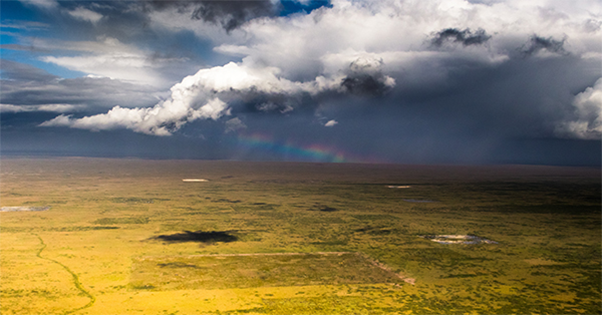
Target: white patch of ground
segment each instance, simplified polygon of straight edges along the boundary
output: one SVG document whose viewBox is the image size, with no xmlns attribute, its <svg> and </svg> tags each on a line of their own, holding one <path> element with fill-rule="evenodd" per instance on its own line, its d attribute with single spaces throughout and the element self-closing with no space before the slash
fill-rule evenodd
<svg viewBox="0 0 602 315">
<path fill-rule="evenodd" d="M 50 209 L 50 206 L 39 207 L 29 206 L 15 206 L 11 207 L 0 207 L 0 212 L 8 212 L 27 211 L 45 211 Z"/>
<path fill-rule="evenodd" d="M 497 242 L 473 235 L 426 235 L 420 237 L 424 238 L 429 239 L 434 242 L 442 244 L 477 244 L 481 243 L 492 244 L 498 244 Z"/>
<path fill-rule="evenodd" d="M 208 180 L 206 179 L 182 179 L 183 182 L 208 182 Z"/>
</svg>

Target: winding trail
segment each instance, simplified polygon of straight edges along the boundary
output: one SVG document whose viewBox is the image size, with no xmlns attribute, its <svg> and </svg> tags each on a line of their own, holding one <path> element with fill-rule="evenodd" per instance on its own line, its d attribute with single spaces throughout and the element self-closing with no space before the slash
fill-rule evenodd
<svg viewBox="0 0 602 315">
<path fill-rule="evenodd" d="M 90 299 L 90 302 L 83 306 L 66 312 L 63 314 L 71 314 L 78 311 L 92 306 L 96 302 L 96 298 L 92 295 L 85 289 L 83 287 L 80 281 L 78 276 L 69 268 L 65 265 L 60 262 L 50 258 L 46 258 L 41 256 L 42 251 L 47 247 L 43 240 L 39 235 L 35 234 L 40 241 L 42 246 L 37 253 L 37 257 L 41 259 L 50 261 L 59 265 L 63 267 L 67 272 L 71 274 L 73 278 L 73 282 L 77 289 L 80 291 Z"/>
</svg>

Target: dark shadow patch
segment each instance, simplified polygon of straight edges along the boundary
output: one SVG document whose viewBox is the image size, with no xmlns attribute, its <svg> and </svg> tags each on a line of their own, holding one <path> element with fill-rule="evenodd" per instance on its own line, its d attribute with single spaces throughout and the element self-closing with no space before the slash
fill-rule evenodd
<svg viewBox="0 0 602 315">
<path fill-rule="evenodd" d="M 338 209 L 331 207 L 327 206 L 323 206 L 321 207 L 320 207 L 319 211 L 326 212 L 331 212 L 338 211 Z"/>
<path fill-rule="evenodd" d="M 439 202 L 434 200 L 418 199 L 402 199 L 403 201 L 413 203 L 434 203 Z"/>
<path fill-rule="evenodd" d="M 375 235 L 388 235 L 392 233 L 392 230 L 388 229 L 374 229 L 376 230 L 368 231 L 368 234 Z"/>
<path fill-rule="evenodd" d="M 154 203 L 154 199 L 145 198 L 129 197 L 128 198 L 124 197 L 118 197 L 116 198 L 112 198 L 111 201 L 115 203 L 143 203 L 150 204 Z"/>
<path fill-rule="evenodd" d="M 339 210 L 333 207 L 322 205 L 316 205 L 309 209 L 311 211 L 332 212 L 337 211 Z"/>
<path fill-rule="evenodd" d="M 251 202 L 250 207 L 243 208 L 236 206 L 231 206 L 236 210 L 246 210 L 254 211 L 261 210 L 272 210 L 276 209 L 279 205 L 260 202 L 256 202 L 258 203 L 252 203 Z"/>
<path fill-rule="evenodd" d="M 367 227 L 362 228 L 354 230 L 355 232 L 366 233 L 372 235 L 388 235 L 392 233 L 392 231 L 390 228 L 374 227 L 367 226 Z"/>
<path fill-rule="evenodd" d="M 230 242 L 237 241 L 238 237 L 235 236 L 228 233 L 232 231 L 212 231 L 208 232 L 200 231 L 193 232 L 189 231 L 185 231 L 182 233 L 167 235 L 160 235 L 153 238 L 156 239 L 171 243 L 190 242 L 200 242 L 204 243 L 219 242 Z"/>
<path fill-rule="evenodd" d="M 191 268 L 200 269 L 200 267 L 193 264 L 187 264 L 180 262 L 170 262 L 168 263 L 161 263 L 157 264 L 159 267 L 164 268 Z"/>
<path fill-rule="evenodd" d="M 218 202 L 235 203 L 240 203 L 241 201 L 242 200 L 237 200 L 221 199 L 217 199 L 215 200 L 211 200 L 211 202 Z"/>
<path fill-rule="evenodd" d="M 151 285 L 130 285 L 131 289 L 136 290 L 151 290 L 155 289 L 155 286 Z"/>
</svg>

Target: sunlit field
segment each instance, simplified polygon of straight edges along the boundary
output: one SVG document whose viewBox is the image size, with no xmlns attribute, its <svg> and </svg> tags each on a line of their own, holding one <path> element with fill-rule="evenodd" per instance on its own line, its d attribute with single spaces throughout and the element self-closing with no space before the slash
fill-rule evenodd
<svg viewBox="0 0 602 315">
<path fill-rule="evenodd" d="M 421 166 L 295 163 L 127 160 L 67 158 L 63 159 L 2 159 L 1 170 L 1 310 L 2 314 L 398 314 L 512 313 L 601 314 L 601 190 L 599 169 L 532 166 Z"/>
</svg>

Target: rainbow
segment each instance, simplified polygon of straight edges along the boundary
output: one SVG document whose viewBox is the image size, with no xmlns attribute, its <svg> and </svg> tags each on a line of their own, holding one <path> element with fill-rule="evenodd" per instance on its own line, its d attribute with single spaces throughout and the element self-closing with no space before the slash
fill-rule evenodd
<svg viewBox="0 0 602 315">
<path fill-rule="evenodd" d="M 284 143 L 277 143 L 271 136 L 254 132 L 253 134 L 239 134 L 237 138 L 238 144 L 243 147 L 250 149 L 258 149 L 266 152 L 270 152 L 284 157 L 288 160 L 319 162 L 344 163 L 378 163 L 382 162 L 374 159 L 369 159 L 353 157 L 340 150 L 319 144 L 315 144 L 304 146 L 296 144 L 291 141 Z"/>
</svg>

